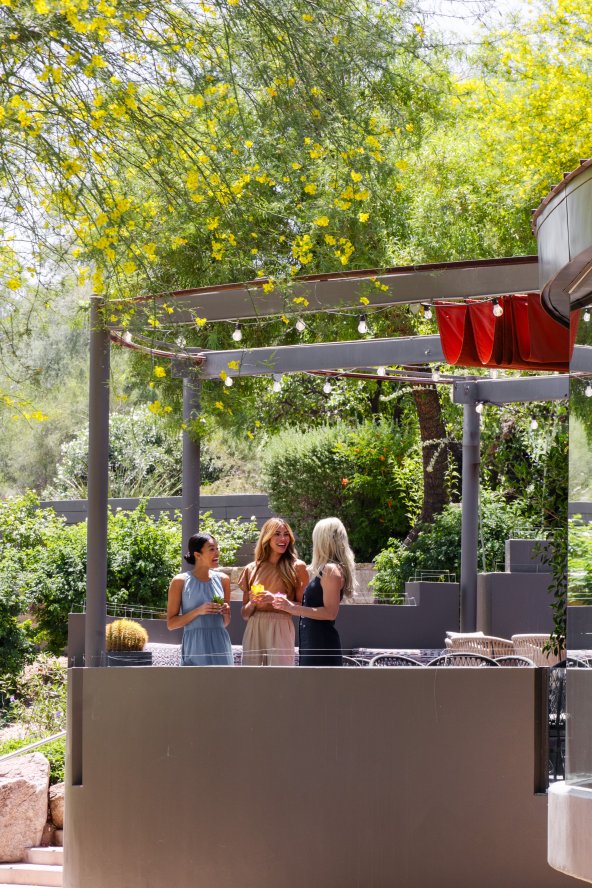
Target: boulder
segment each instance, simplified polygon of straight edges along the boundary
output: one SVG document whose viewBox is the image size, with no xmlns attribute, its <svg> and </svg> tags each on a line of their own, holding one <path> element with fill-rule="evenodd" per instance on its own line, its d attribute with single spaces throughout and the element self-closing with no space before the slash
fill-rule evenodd
<svg viewBox="0 0 592 888">
<path fill-rule="evenodd" d="M 0 763 L 0 862 L 18 862 L 24 858 L 26 849 L 40 844 L 47 818 L 48 793 L 50 770 L 49 762 L 42 754 L 35 752 Z"/>
<path fill-rule="evenodd" d="M 49 794 L 49 801 L 51 817 L 51 820 L 56 829 L 63 829 L 64 823 L 64 783 L 62 782 L 50 787 Z"/>
</svg>

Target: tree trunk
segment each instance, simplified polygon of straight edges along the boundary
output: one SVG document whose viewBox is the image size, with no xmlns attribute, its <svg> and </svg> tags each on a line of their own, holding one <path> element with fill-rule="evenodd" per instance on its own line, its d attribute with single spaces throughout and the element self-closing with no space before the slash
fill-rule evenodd
<svg viewBox="0 0 592 888">
<path fill-rule="evenodd" d="M 413 386 L 413 393 L 418 416 L 422 446 L 423 478 L 423 502 L 421 514 L 405 539 L 403 545 L 408 546 L 418 537 L 422 524 L 431 522 L 436 514 L 440 513 L 449 500 L 446 484 L 446 474 L 449 450 L 446 430 L 436 385 L 427 384 L 423 386 Z"/>
</svg>

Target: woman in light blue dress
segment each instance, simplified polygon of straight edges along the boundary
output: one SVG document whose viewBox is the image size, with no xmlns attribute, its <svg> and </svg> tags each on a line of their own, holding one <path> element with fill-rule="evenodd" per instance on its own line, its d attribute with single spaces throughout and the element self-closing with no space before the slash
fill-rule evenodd
<svg viewBox="0 0 592 888">
<path fill-rule="evenodd" d="M 233 659 L 230 638 L 226 628 L 230 620 L 230 579 L 224 574 L 216 572 L 219 562 L 219 548 L 216 539 L 208 533 L 197 533 L 190 538 L 185 559 L 194 569 L 178 575 L 171 582 L 168 595 L 167 620 L 168 630 L 183 628 L 182 653 L 182 665 L 233 665 Z"/>
</svg>

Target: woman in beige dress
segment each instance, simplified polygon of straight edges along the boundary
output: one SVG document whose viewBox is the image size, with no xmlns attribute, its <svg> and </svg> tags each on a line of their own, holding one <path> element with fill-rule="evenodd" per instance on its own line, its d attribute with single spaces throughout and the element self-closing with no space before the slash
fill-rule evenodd
<svg viewBox="0 0 592 888">
<path fill-rule="evenodd" d="M 255 560 L 246 566 L 239 580 L 239 586 L 243 592 L 242 614 L 247 623 L 243 639 L 243 665 L 261 665 L 294 666 L 295 629 L 292 617 L 288 614 L 273 609 L 274 596 L 285 596 L 287 600 L 298 603 L 302 601 L 303 591 L 308 582 L 308 574 L 305 563 L 298 559 L 293 531 L 284 519 L 277 517 L 268 520 L 261 529 L 255 552 Z"/>
</svg>

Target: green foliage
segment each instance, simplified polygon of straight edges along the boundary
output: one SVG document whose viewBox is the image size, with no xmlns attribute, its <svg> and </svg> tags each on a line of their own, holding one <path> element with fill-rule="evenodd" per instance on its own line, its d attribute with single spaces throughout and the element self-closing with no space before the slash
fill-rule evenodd
<svg viewBox="0 0 592 888">
<path fill-rule="evenodd" d="M 461 506 L 452 503 L 434 518 L 433 523 L 424 528 L 415 541 L 408 547 L 403 546 L 399 540 L 390 540 L 388 546 L 375 558 L 376 576 L 370 583 L 377 598 L 384 601 L 400 602 L 404 593 L 404 584 L 414 576 L 420 576 L 423 571 L 431 573 L 438 572 L 456 574 L 457 580 L 460 572 L 461 542 Z M 507 503 L 501 496 L 483 491 L 481 500 L 479 564 L 484 571 L 491 571 L 503 560 L 505 540 L 510 537 L 514 528 L 523 527 L 523 518 L 518 507 Z"/>
<path fill-rule="evenodd" d="M 6 561 L 11 558 L 10 587 L 16 599 L 15 610 L 25 614 L 29 609 L 35 617 L 37 642 L 45 644 L 52 653 L 60 654 L 67 642 L 67 616 L 70 611 L 82 609 L 86 593 L 86 567 L 87 533 L 86 522 L 69 526 L 50 509 L 40 509 L 35 498 L 29 495 L 24 498 L 5 502 L 0 510 L 0 527 L 12 528 L 10 540 L 7 536 L 0 546 L 0 556 Z M 147 516 L 144 504 L 132 512 L 116 511 L 108 516 L 108 551 L 107 602 L 112 608 L 125 603 L 157 609 L 164 608 L 168 585 L 172 576 L 178 572 L 181 552 L 181 523 L 162 514 L 157 520 Z M 256 537 L 257 529 L 253 522 L 241 523 L 239 519 L 218 522 L 208 512 L 202 516 L 201 527 L 216 536 L 220 544 L 222 563 L 232 564 L 238 547 Z M 16 529 L 21 518 L 24 525 L 20 534 Z"/>
<path fill-rule="evenodd" d="M 65 738 L 41 745 L 34 750 L 43 754 L 48 760 L 50 764 L 50 784 L 53 785 L 64 781 L 65 765 Z M 12 739 L 0 743 L 0 756 L 11 753 L 23 748 L 32 741 L 29 739 Z"/>
<path fill-rule="evenodd" d="M 110 623 L 106 628 L 106 647 L 107 651 L 142 651 L 148 639 L 148 634 L 142 626 L 133 620 L 123 619 L 117 619 Z"/>
<path fill-rule="evenodd" d="M 358 561 L 370 561 L 391 536 L 404 536 L 409 528 L 410 515 L 416 511 L 421 491 L 421 463 L 414 435 L 407 430 L 383 422 L 369 423 L 354 428 L 341 425 L 311 429 L 287 430 L 273 438 L 264 454 L 264 472 L 272 508 L 290 522 L 298 538 L 299 551 L 307 559 L 311 554 L 311 536 L 314 525 L 320 518 L 335 515 L 342 519 L 348 530 L 351 544 Z"/>
<path fill-rule="evenodd" d="M 146 411 L 138 409 L 129 413 L 112 415 L 110 421 L 109 454 L 109 484 L 111 497 L 165 496 L 181 494 L 181 456 L 182 448 L 181 433 Z M 63 445 L 61 458 L 57 466 L 56 476 L 44 493 L 46 498 L 85 498 L 87 494 L 88 425 L 70 441 Z M 220 468 L 215 458 L 205 447 L 201 455 L 202 483 L 218 480 L 220 476 Z"/>
<path fill-rule="evenodd" d="M 580 516 L 575 516 L 569 520 L 568 537 L 569 541 L 568 550 L 568 604 L 573 605 L 592 605 L 592 524 L 583 523 Z"/>
</svg>

